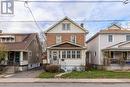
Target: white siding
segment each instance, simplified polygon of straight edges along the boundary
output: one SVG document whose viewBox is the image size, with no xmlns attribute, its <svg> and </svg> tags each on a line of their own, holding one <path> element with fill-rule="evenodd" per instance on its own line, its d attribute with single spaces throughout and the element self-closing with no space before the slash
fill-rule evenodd
<svg viewBox="0 0 130 87">
<path fill-rule="evenodd" d="M 85 33 L 85 31 L 84 31 L 69 21 L 67 20 L 65 20 L 59 24 L 49 31 L 47 32 L 50 33 Z M 70 23 L 70 30 L 62 30 L 62 23 Z"/>
<path fill-rule="evenodd" d="M 94 64 L 99 64 L 100 60 L 99 62 L 100 58 L 99 60 L 99 36 L 96 37 L 87 44 L 88 48 L 88 51 L 90 51 L 91 58 L 89 59 L 91 59 L 91 63 Z M 96 56 L 94 56 L 94 52 L 96 52 Z"/>
<path fill-rule="evenodd" d="M 99 46 L 100 54 L 100 63 L 98 64 L 103 64 L 103 56 L 101 50 L 106 48 L 107 47 L 114 45 L 121 42 L 126 41 L 126 34 L 110 34 L 112 35 L 113 35 L 113 42 L 108 42 L 108 36 L 109 34 L 101 34 L 99 35 L 100 37 L 100 42 L 99 40 L 100 44 Z"/>
</svg>

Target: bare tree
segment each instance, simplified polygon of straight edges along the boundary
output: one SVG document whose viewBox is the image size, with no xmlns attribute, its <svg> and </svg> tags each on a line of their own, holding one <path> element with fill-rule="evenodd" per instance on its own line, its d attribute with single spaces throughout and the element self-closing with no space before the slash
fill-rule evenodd
<svg viewBox="0 0 130 87">
<path fill-rule="evenodd" d="M 6 47 L 4 44 L 0 44 L 0 63 L 1 65 L 2 61 L 4 61 L 7 54 Z"/>
</svg>

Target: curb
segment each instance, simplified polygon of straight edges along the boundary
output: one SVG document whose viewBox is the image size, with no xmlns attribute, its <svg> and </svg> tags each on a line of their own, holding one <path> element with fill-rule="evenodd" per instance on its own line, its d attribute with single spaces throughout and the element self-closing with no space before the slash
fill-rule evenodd
<svg viewBox="0 0 130 87">
<path fill-rule="evenodd" d="M 47 79 L 33 78 L 0 78 L 0 83 L 130 83 L 130 79 Z"/>
</svg>

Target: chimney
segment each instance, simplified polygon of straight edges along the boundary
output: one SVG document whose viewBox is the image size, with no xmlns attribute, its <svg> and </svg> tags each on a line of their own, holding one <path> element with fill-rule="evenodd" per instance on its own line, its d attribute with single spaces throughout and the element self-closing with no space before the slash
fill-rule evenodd
<svg viewBox="0 0 130 87">
<path fill-rule="evenodd" d="M 2 33 L 2 30 L 0 30 L 0 33 Z"/>
<path fill-rule="evenodd" d="M 84 24 L 82 23 L 79 25 L 84 28 Z"/>
</svg>

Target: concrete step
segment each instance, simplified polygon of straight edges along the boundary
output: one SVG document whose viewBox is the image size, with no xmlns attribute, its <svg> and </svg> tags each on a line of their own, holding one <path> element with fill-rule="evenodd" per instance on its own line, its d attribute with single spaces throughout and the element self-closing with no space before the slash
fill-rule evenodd
<svg viewBox="0 0 130 87">
<path fill-rule="evenodd" d="M 5 73 L 8 74 L 16 73 L 15 72 L 15 66 L 7 66 L 6 69 Z"/>
</svg>

